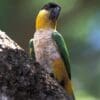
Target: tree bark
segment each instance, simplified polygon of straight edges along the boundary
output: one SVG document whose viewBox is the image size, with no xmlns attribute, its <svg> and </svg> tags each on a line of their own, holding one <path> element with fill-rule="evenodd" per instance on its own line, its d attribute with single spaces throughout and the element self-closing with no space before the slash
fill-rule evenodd
<svg viewBox="0 0 100 100">
<path fill-rule="evenodd" d="M 42 67 L 39 63 L 35 62 L 33 62 L 21 47 L 5 34 L 5 32 L 0 31 L 0 100 L 68 100 L 67 95 L 61 86 L 57 83 L 55 79 L 48 74 Z"/>
</svg>

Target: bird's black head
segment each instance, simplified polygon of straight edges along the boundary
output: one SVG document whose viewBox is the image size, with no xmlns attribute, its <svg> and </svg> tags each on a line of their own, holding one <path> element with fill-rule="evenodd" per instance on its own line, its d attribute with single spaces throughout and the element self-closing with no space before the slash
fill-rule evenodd
<svg viewBox="0 0 100 100">
<path fill-rule="evenodd" d="M 44 9 L 50 12 L 50 14 L 49 18 L 54 21 L 56 21 L 59 15 L 61 8 L 58 4 L 53 3 L 49 3 L 45 5 L 41 8 Z"/>
</svg>

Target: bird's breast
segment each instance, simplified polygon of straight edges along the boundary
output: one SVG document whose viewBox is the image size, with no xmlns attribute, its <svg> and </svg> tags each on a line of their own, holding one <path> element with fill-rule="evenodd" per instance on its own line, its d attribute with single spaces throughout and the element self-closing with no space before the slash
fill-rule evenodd
<svg viewBox="0 0 100 100">
<path fill-rule="evenodd" d="M 42 31 L 40 32 L 36 32 L 34 36 L 34 44 L 35 54 L 37 62 L 39 62 L 50 74 L 52 71 L 52 67 L 51 69 L 52 64 L 55 60 L 60 58 L 59 50 L 58 52 L 57 46 L 55 42 L 52 37 L 52 31 L 44 31 L 46 32 Z"/>
</svg>

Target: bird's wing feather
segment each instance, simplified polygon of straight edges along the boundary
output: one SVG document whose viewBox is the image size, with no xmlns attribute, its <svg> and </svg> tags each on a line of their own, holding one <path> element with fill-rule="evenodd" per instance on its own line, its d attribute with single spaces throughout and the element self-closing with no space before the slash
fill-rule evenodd
<svg viewBox="0 0 100 100">
<path fill-rule="evenodd" d="M 58 48 L 58 50 L 60 53 L 65 65 L 69 78 L 70 79 L 71 79 L 71 75 L 70 66 L 69 55 L 68 50 L 65 43 L 63 38 L 61 34 L 57 32 L 53 32 L 52 36 L 54 40 L 55 41 Z"/>
<path fill-rule="evenodd" d="M 31 58 L 35 61 L 35 51 L 34 50 L 33 39 L 30 39 L 29 44 L 29 53 Z"/>
</svg>

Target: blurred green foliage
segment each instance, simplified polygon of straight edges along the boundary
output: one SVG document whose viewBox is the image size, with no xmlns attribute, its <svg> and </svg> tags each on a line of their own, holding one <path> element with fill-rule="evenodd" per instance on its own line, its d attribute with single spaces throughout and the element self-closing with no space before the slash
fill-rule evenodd
<svg viewBox="0 0 100 100">
<path fill-rule="evenodd" d="M 43 5 L 49 2 L 55 2 L 61 5 L 62 9 L 61 14 L 59 18 L 58 24 L 58 28 L 59 32 L 63 35 L 65 39 L 69 49 L 70 56 L 72 67 L 71 65 L 72 72 L 72 76 L 74 89 L 77 100 L 99 100 L 100 98 L 100 85 L 99 87 L 100 81 L 100 77 L 99 79 L 100 73 L 100 0 L 0 0 L 0 29 L 8 33 L 8 35 L 14 39 L 17 42 L 27 51 L 28 51 L 28 42 L 31 37 L 33 37 L 33 34 L 35 30 L 35 18 L 38 12 Z"/>
</svg>

